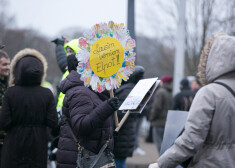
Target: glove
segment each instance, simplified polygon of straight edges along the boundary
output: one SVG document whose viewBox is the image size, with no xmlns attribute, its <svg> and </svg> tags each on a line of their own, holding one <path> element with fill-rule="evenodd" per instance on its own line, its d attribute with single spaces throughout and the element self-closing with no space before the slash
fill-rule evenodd
<svg viewBox="0 0 235 168">
<path fill-rule="evenodd" d="M 57 38 L 51 41 L 52 42 L 56 44 L 57 45 L 64 45 L 65 39 L 63 36 L 61 38 Z"/>
<path fill-rule="evenodd" d="M 158 163 L 153 163 L 149 165 L 148 168 L 160 168 L 158 165 Z"/>
<path fill-rule="evenodd" d="M 6 46 L 5 45 L 1 45 L 0 43 L 0 49 L 2 49 Z"/>
<path fill-rule="evenodd" d="M 113 109 L 115 111 L 118 109 L 119 105 L 119 99 L 117 97 L 113 97 L 113 98 L 108 99 L 108 103 Z"/>
</svg>

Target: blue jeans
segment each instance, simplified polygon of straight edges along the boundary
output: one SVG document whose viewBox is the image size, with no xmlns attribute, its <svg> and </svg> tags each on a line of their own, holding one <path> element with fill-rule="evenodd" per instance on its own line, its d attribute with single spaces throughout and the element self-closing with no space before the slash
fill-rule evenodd
<svg viewBox="0 0 235 168">
<path fill-rule="evenodd" d="M 123 158 L 115 158 L 116 168 L 126 168 L 126 157 L 125 159 Z"/>
<path fill-rule="evenodd" d="M 153 140 L 156 146 L 158 151 L 160 152 L 162 141 L 163 140 L 164 128 L 162 127 L 153 126 L 152 132 L 153 136 Z"/>
</svg>

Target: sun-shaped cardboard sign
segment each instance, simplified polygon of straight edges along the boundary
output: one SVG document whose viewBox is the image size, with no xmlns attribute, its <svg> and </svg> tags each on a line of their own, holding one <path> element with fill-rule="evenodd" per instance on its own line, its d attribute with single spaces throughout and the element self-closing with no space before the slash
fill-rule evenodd
<svg viewBox="0 0 235 168">
<path fill-rule="evenodd" d="M 77 71 L 81 76 L 81 80 L 83 80 L 85 86 L 91 86 L 94 91 L 103 92 L 105 89 L 110 90 L 117 89 L 121 84 L 122 80 L 127 81 L 134 70 L 135 54 L 133 50 L 135 46 L 135 40 L 130 37 L 129 32 L 124 26 L 124 24 L 115 24 L 112 20 L 108 23 L 102 23 L 94 25 L 89 31 L 84 33 L 84 37 L 79 38 L 79 48 L 81 49 L 76 55 L 79 62 Z"/>
</svg>

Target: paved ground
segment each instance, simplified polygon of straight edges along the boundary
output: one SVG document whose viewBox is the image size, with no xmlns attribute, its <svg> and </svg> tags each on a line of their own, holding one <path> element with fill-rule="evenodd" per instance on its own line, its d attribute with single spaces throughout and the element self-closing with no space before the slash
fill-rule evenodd
<svg viewBox="0 0 235 168">
<path fill-rule="evenodd" d="M 144 137 L 141 137 L 140 142 L 140 148 L 144 150 L 146 153 L 146 155 L 142 156 L 138 155 L 134 155 L 132 158 L 128 158 L 127 161 L 127 168 L 148 168 L 148 165 L 153 162 L 157 160 L 158 156 L 158 151 L 157 153 L 156 146 L 152 143 L 147 143 L 144 141 Z"/>
</svg>

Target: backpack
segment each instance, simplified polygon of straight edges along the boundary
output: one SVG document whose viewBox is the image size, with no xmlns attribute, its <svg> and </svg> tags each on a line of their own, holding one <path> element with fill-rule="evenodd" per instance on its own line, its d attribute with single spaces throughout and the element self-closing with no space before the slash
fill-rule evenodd
<svg viewBox="0 0 235 168">
<path fill-rule="evenodd" d="M 190 108 L 193 100 L 193 96 L 189 95 L 191 96 L 183 96 L 183 109 L 181 110 L 188 111 L 189 111 Z"/>
</svg>

